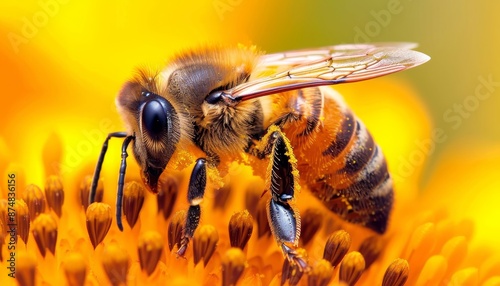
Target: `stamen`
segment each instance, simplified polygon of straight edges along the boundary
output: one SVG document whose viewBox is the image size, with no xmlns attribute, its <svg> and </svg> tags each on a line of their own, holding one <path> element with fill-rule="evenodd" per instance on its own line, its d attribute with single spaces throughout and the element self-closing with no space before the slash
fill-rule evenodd
<svg viewBox="0 0 500 286">
<path fill-rule="evenodd" d="M 321 226 L 323 217 L 321 213 L 318 209 L 314 208 L 310 208 L 306 210 L 301 214 L 301 235 L 300 237 L 304 246 L 310 242 Z"/>
<path fill-rule="evenodd" d="M 2 225 L 3 225 L 6 229 L 9 223 L 8 208 L 8 201 L 5 199 L 1 199 L 0 202 L 0 221 Z M 14 221 L 10 222 L 13 223 Z"/>
<path fill-rule="evenodd" d="M 72 253 L 66 254 L 63 263 L 63 267 L 68 285 L 84 286 L 87 273 L 87 268 L 85 260 L 81 253 L 73 252 Z"/>
<path fill-rule="evenodd" d="M 450 239 L 444 244 L 441 250 L 441 254 L 446 258 L 448 262 L 447 273 L 446 277 L 448 277 L 454 272 L 459 269 L 460 266 L 464 260 L 468 252 L 468 245 L 465 236 L 458 236 Z"/>
<path fill-rule="evenodd" d="M 329 261 L 334 268 L 340 263 L 348 251 L 350 247 L 351 243 L 351 239 L 350 234 L 343 230 L 339 230 L 334 232 L 329 236 L 325 245 L 323 256 L 325 260 Z"/>
<path fill-rule="evenodd" d="M 48 206 L 55 212 L 58 217 L 61 217 L 62 211 L 62 206 L 64 202 L 64 194 L 63 187 L 61 179 L 57 176 L 52 175 L 48 177 L 46 182 L 45 189 L 45 193 L 47 201 Z"/>
<path fill-rule="evenodd" d="M 120 248 L 117 244 L 114 243 L 107 245 L 104 249 L 102 257 L 102 264 L 108 278 L 113 286 L 122 285 L 126 285 L 126 280 L 128 271 L 130 264 L 130 260 L 128 254 L 125 250 Z"/>
<path fill-rule="evenodd" d="M 80 202 L 84 209 L 85 210 L 88 208 L 89 204 L 89 195 L 92 183 L 93 178 L 91 175 L 87 175 L 82 181 L 80 185 Z M 96 193 L 94 201 L 97 202 L 102 202 L 103 198 L 103 193 L 104 189 L 102 179 L 99 178 L 96 189 Z"/>
<path fill-rule="evenodd" d="M 37 245 L 40 252 L 43 257 L 45 257 L 46 249 L 50 251 L 54 255 L 55 251 L 58 233 L 57 223 L 55 219 L 49 214 L 40 214 L 33 222 L 33 228 L 32 233 Z"/>
<path fill-rule="evenodd" d="M 328 285 L 328 284 L 332 278 L 334 273 L 334 268 L 329 261 L 325 260 L 326 259 L 321 259 L 316 263 L 312 269 L 309 274 L 308 281 L 308 285 L 315 286 L 324 286 Z"/>
<path fill-rule="evenodd" d="M 23 199 L 26 203 L 28 207 L 31 221 L 33 221 L 37 216 L 45 211 L 46 204 L 45 195 L 39 187 L 33 184 L 29 184 L 26 188 L 23 195 Z"/>
<path fill-rule="evenodd" d="M 143 186 L 135 181 L 132 181 L 125 184 L 124 188 L 123 203 L 123 212 L 130 227 L 133 228 L 137 222 L 144 200 L 145 194 L 145 190 Z"/>
<path fill-rule="evenodd" d="M 404 259 L 398 258 L 391 263 L 387 269 L 383 277 L 382 286 L 403 286 L 406 282 L 408 278 L 409 274 L 409 266 L 408 262 Z"/>
<path fill-rule="evenodd" d="M 36 285 L 36 268 L 37 264 L 35 256 L 31 253 L 25 251 L 21 251 L 17 253 L 17 262 L 15 268 L 15 277 L 20 285 Z"/>
<path fill-rule="evenodd" d="M 178 186 L 177 182 L 174 178 L 167 176 L 161 176 L 160 180 L 157 197 L 157 201 L 158 211 L 162 213 L 165 220 L 169 218 L 172 213 L 178 194 Z"/>
<path fill-rule="evenodd" d="M 348 285 L 354 285 L 358 280 L 361 276 L 365 268 L 365 261 L 362 255 L 358 251 L 354 251 L 347 254 L 342 261 L 340 265 L 339 276 L 339 281 L 345 282 Z"/>
<path fill-rule="evenodd" d="M 467 267 L 469 268 L 462 269 L 458 271 L 453 274 L 450 280 L 450 284 L 448 285 L 479 285 L 479 276 L 478 269 L 474 267 Z"/>
<path fill-rule="evenodd" d="M 358 251 L 362 254 L 365 260 L 366 269 L 368 269 L 372 264 L 379 256 L 383 249 L 383 243 L 381 237 L 377 235 L 376 235 L 368 237 L 364 240 L 360 246 Z"/>
<path fill-rule="evenodd" d="M 214 192 L 215 197 L 214 195 L 213 208 L 215 209 L 224 210 L 224 209 L 229 198 L 231 193 L 231 187 L 228 183 L 222 187 L 218 189 Z"/>
<path fill-rule="evenodd" d="M 303 267 L 297 264 L 290 264 L 290 261 L 287 259 L 285 259 L 283 264 L 282 271 L 281 281 L 281 285 L 282 285 L 286 284 L 287 279 L 290 286 L 297 285 L 304 274 Z M 297 248 L 296 251 L 298 256 L 299 256 L 305 260 L 303 261 L 307 261 L 307 252 L 302 248 Z"/>
<path fill-rule="evenodd" d="M 233 247 L 226 251 L 226 252 L 222 258 L 221 265 L 222 263 L 222 285 L 224 286 L 235 285 L 240 278 L 246 266 L 246 259 L 245 255 L 241 249 Z"/>
<path fill-rule="evenodd" d="M 257 208 L 262 195 L 262 191 L 264 187 L 263 184 L 262 180 L 259 178 L 252 178 L 254 179 L 250 179 L 250 183 L 249 183 L 245 193 L 245 207 L 253 217 L 257 217 Z"/>
<path fill-rule="evenodd" d="M 427 259 L 424 266 L 420 272 L 417 277 L 410 278 L 410 284 L 421 285 L 439 285 L 443 279 L 446 273 L 447 265 L 446 257 L 445 259 L 442 255 L 434 255 Z M 416 278 L 418 278 L 415 284 L 414 282 Z M 408 275 L 411 276 L 411 274 Z"/>
<path fill-rule="evenodd" d="M 202 258 L 204 266 L 206 266 L 215 251 L 219 238 L 218 233 L 215 227 L 211 225 L 203 225 L 196 231 L 193 240 L 193 248 L 194 264 L 197 265 Z"/>
<path fill-rule="evenodd" d="M 178 249 L 180 246 L 181 241 L 182 237 L 182 230 L 183 230 L 186 219 L 186 211 L 184 210 L 180 210 L 175 213 L 172 218 L 169 224 L 168 229 L 168 243 L 169 249 L 171 252 L 176 244 Z"/>
<path fill-rule="evenodd" d="M 29 210 L 27 204 L 21 199 L 17 200 L 16 198 L 14 207 L 15 211 L 15 222 L 17 225 L 17 230 L 18 234 L 24 242 L 25 243 L 29 242 L 28 241 L 30 228 L 30 221 Z M 8 224 L 13 224 L 12 217 L 8 217 Z"/>
<path fill-rule="evenodd" d="M 261 199 L 258 204 L 257 206 L 256 215 L 256 220 L 258 228 L 258 238 L 260 238 L 265 235 L 271 236 L 271 230 L 268 223 L 266 201 L 265 199 Z"/>
<path fill-rule="evenodd" d="M 140 266 L 142 270 L 146 272 L 149 277 L 155 270 L 162 255 L 163 247 L 163 239 L 159 233 L 155 231 L 149 231 L 142 234 L 139 239 L 138 244 L 138 250 Z"/>
<path fill-rule="evenodd" d="M 89 237 L 94 248 L 95 249 L 100 242 L 104 239 L 110 228 L 112 221 L 112 217 L 111 208 L 108 204 L 97 202 L 93 202 L 95 203 L 90 204 L 86 212 L 86 224 Z"/>
<path fill-rule="evenodd" d="M 253 229 L 253 218 L 247 210 L 243 210 L 245 211 L 238 212 L 232 215 L 229 224 L 229 234 L 231 247 L 237 247 L 243 250 L 251 236 Z"/>
</svg>

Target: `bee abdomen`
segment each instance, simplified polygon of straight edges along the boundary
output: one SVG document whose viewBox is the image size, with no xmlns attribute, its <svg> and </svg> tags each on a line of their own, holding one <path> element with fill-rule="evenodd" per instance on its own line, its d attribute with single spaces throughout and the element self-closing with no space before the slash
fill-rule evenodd
<svg viewBox="0 0 500 286">
<path fill-rule="evenodd" d="M 342 127 L 336 135 L 335 139 L 323 153 L 323 156 L 334 156 L 334 160 L 344 160 L 344 165 L 339 169 L 331 169 L 329 173 L 310 185 L 312 190 L 324 203 L 327 207 L 347 221 L 363 225 L 379 233 L 385 232 L 393 201 L 392 180 L 388 171 L 386 162 L 379 146 L 375 144 L 372 136 L 365 127 L 363 123 L 358 120 L 349 112 L 342 123 Z"/>
</svg>

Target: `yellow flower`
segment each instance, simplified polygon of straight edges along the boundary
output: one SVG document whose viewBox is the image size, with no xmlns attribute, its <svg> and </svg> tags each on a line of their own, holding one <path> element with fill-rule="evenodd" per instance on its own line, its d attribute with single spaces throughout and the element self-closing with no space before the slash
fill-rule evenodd
<svg viewBox="0 0 500 286">
<path fill-rule="evenodd" d="M 145 191 L 139 179 L 137 166 L 130 161 L 124 201 L 125 229 L 121 233 L 113 221 L 118 160 L 116 144 L 109 152 L 98 188 L 97 201 L 103 201 L 86 207 L 95 158 L 84 159 L 73 169 L 58 168 L 72 156 L 71 144 L 65 146 L 64 130 L 48 136 L 40 154 L 45 167 L 33 173 L 51 174 L 44 183 L 32 185 L 32 169 L 26 169 L 11 157 L 10 165 L 2 165 L 3 174 L 15 174 L 16 201 L 12 201 L 17 213 L 17 241 L 14 268 L 17 281 L 22 285 L 114 285 L 147 283 L 153 285 L 230 285 L 237 281 L 238 285 L 278 285 L 287 278 L 291 284 L 330 285 L 350 284 L 365 285 L 437 285 L 441 283 L 455 285 L 496 285 L 500 279 L 500 257 L 494 239 L 496 234 L 483 226 L 494 221 L 488 211 L 495 208 L 495 191 L 499 188 L 494 172 L 500 152 L 491 148 L 486 152 L 458 146 L 445 155 L 433 174 L 429 185 L 422 189 L 416 184 L 424 162 L 400 160 L 415 151 L 414 141 L 426 139 L 432 128 L 423 109 L 410 88 L 404 84 L 382 79 L 339 88 L 380 143 L 387 155 L 390 168 L 396 180 L 396 204 L 387 234 L 378 236 L 360 227 L 342 222 L 327 210 L 305 190 L 296 196 L 302 216 L 301 252 L 309 260 L 309 273 L 301 273 L 297 267 L 286 262 L 269 231 L 262 197 L 263 181 L 251 175 L 251 167 L 235 164 L 231 168 L 224 188 L 205 194 L 201 223 L 183 258 L 178 258 L 176 252 L 187 205 L 186 186 L 190 168 L 163 180 L 163 191 L 156 196 Z M 8 197 L 9 189 L 2 186 L 1 220 L 2 232 L 2 285 L 15 285 L 15 280 L 8 277 L 9 267 Z M 354 95 L 367 90 L 377 99 L 363 101 Z M 397 132 L 398 138 L 381 126 L 394 123 L 393 128 L 406 127 Z M 398 168 L 398 164 L 412 162 L 413 171 Z M 379 114 L 382 108 L 400 111 L 395 114 Z M 3 144 L 0 153 L 10 154 L 9 146 Z M 473 157 L 459 155 L 466 151 L 475 153 Z M 103 141 L 104 133 L 95 138 Z M 474 235 L 475 227 L 482 230 Z M 71 128 L 78 128 L 78 120 Z"/>
<path fill-rule="evenodd" d="M 279 285 L 286 277 L 290 284 L 312 285 L 339 284 L 377 285 L 500 285 L 500 269 L 498 216 L 500 146 L 466 144 L 450 146 L 430 172 L 429 184 L 420 184 L 427 156 L 446 134 L 438 134 L 418 97 L 408 84 L 390 79 L 382 79 L 336 87 L 373 134 L 385 153 L 395 184 L 396 199 L 387 234 L 378 236 L 365 229 L 340 221 L 305 190 L 297 194 L 297 203 L 301 213 L 302 229 L 299 253 L 308 259 L 310 270 L 305 274 L 285 261 L 278 246 L 270 234 L 261 196 L 264 183 L 251 175 L 250 167 L 234 164 L 223 189 L 208 191 L 202 204 L 203 215 L 194 239 L 190 242 L 184 259 L 176 256 L 177 244 L 188 204 L 185 198 L 189 168 L 163 181 L 163 191 L 156 196 L 143 190 L 138 167 L 130 157 L 125 191 L 124 232 L 119 232 L 114 219 L 117 174 L 120 161 L 118 142 L 111 141 L 98 189 L 97 202 L 89 207 L 87 202 L 90 181 L 101 145 L 107 133 L 122 130 L 122 125 L 113 103 L 113 96 L 137 64 L 162 63 L 170 50 L 206 42 L 234 42 L 247 40 L 240 27 L 222 19 L 236 20 L 242 14 L 229 12 L 239 9 L 246 11 L 249 1 L 195 1 L 189 8 L 191 26 L 186 23 L 185 8 L 159 3 L 107 2 L 48 0 L 8 4 L 1 12 L 0 30 L 8 41 L 0 42 L 2 97 L 2 122 L 0 126 L 0 173 L 4 178 L 0 185 L 0 285 L 221 285 Z M 165 28 L 165 18 L 186 27 L 180 32 L 174 27 Z M 263 24 L 257 21 L 255 30 L 263 30 Z M 263 2 L 255 9 L 264 9 L 268 2 Z M 93 11 L 95 17 L 81 17 Z M 8 195 L 15 191 L 16 199 Z"/>
</svg>

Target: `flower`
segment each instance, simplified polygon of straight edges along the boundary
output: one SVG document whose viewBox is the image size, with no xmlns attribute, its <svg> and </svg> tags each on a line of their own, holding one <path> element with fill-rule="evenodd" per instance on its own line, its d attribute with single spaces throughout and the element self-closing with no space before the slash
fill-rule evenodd
<svg viewBox="0 0 500 286">
<path fill-rule="evenodd" d="M 483 221 L 492 221 L 487 209 L 495 207 L 495 168 L 500 152 L 490 149 L 486 153 L 458 145 L 445 155 L 433 174 L 428 186 L 420 188 L 417 183 L 424 162 L 412 161 L 413 172 L 399 168 L 401 154 L 412 154 L 415 138 L 425 138 L 431 129 L 426 113 L 419 105 L 413 92 L 406 84 L 383 79 L 339 88 L 380 143 L 385 152 L 396 183 L 396 204 L 387 233 L 380 237 L 361 227 L 342 222 L 327 210 L 305 190 L 297 194 L 297 203 L 302 214 L 302 236 L 299 250 L 309 263 L 309 272 L 304 273 L 284 259 L 280 249 L 270 234 L 264 208 L 265 198 L 261 198 L 264 182 L 252 174 L 251 166 L 232 164 L 224 187 L 207 192 L 203 201 L 201 222 L 183 258 L 176 255 L 188 204 L 185 199 L 190 167 L 162 179 L 162 188 L 157 196 L 144 191 L 137 166 L 131 160 L 124 192 L 124 231 L 120 233 L 113 219 L 118 160 L 109 152 L 98 187 L 97 202 L 89 206 L 87 201 L 95 159 L 89 159 L 73 169 L 53 168 L 55 162 L 64 162 L 66 156 L 71 156 L 71 146 L 65 146 L 64 131 L 50 135 L 43 146 L 41 155 L 45 169 L 34 172 L 50 174 L 43 184 L 32 184 L 31 170 L 17 164 L 2 166 L 2 172 L 16 175 L 17 200 L 12 202 L 17 212 L 16 277 L 22 285 L 106 284 L 115 285 L 146 283 L 154 285 L 213 285 L 256 285 L 278 285 L 287 280 L 290 284 L 337 285 L 344 283 L 350 285 L 408 285 L 469 284 L 496 285 L 500 279 L 500 260 L 492 231 L 484 233 Z M 8 190 L 3 190 L 0 211 L 2 234 L 2 280 L 12 284 L 14 280 L 7 278 L 9 233 L 7 232 L 9 207 Z M 377 99 L 358 103 L 349 95 L 372 89 Z M 395 127 L 408 126 L 394 138 L 394 131 L 376 126 L 392 122 L 398 117 Z M 395 114 L 379 115 L 377 104 L 382 104 L 390 110 L 400 110 Z M 460 156 L 464 151 L 477 153 L 473 158 Z M 0 153 L 9 154 L 9 146 L 1 146 Z M 368 105 L 372 108 L 356 108 Z M 105 139 L 102 133 L 98 141 Z"/>
</svg>

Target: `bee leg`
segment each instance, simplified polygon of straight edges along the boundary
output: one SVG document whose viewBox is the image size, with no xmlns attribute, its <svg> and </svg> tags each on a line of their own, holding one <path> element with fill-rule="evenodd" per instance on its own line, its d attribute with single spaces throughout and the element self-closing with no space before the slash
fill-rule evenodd
<svg viewBox="0 0 500 286">
<path fill-rule="evenodd" d="M 190 206 L 188 210 L 184 227 L 177 254 L 182 257 L 185 253 L 187 246 L 195 231 L 199 223 L 201 214 L 200 203 L 202 202 L 206 186 L 206 167 L 207 161 L 203 158 L 198 158 L 191 174 L 189 183 L 187 196 Z"/>
<path fill-rule="evenodd" d="M 119 175 L 117 195 L 116 206 L 116 217 L 117 225 L 120 231 L 123 231 L 123 228 L 121 216 L 122 212 L 123 192 L 124 180 L 127 166 L 126 161 L 127 156 L 128 158 L 127 148 L 131 141 L 135 139 L 135 136 L 129 135 L 125 132 L 116 132 L 108 134 L 108 135 L 103 144 L 99 158 L 96 167 L 94 174 L 90 192 L 89 195 L 89 205 L 95 201 L 96 190 L 101 170 L 105 155 L 107 151 L 108 146 L 108 142 L 112 137 L 119 138 L 125 138 L 122 145 L 122 150 L 120 170 Z"/>
<path fill-rule="evenodd" d="M 298 244 L 300 233 L 300 215 L 297 209 L 293 204 L 295 190 L 299 189 L 298 180 L 298 172 L 296 166 L 296 162 L 291 145 L 286 136 L 276 125 L 269 128 L 267 135 L 263 137 L 264 146 L 261 146 L 261 151 L 254 150 L 262 156 L 269 156 L 268 175 L 267 181 L 268 187 L 271 193 L 271 198 L 267 204 L 267 212 L 269 225 L 273 235 L 282 249 L 285 256 L 291 263 L 296 265 L 303 271 L 308 269 L 307 262 L 298 253 L 296 249 Z"/>
</svg>

